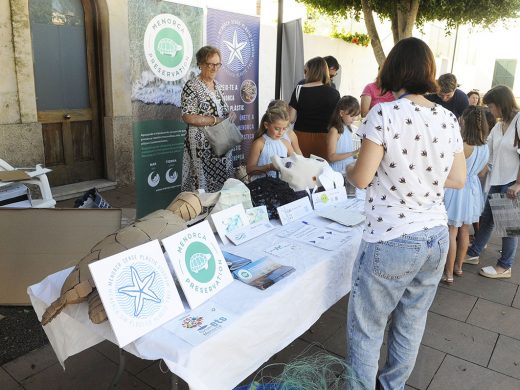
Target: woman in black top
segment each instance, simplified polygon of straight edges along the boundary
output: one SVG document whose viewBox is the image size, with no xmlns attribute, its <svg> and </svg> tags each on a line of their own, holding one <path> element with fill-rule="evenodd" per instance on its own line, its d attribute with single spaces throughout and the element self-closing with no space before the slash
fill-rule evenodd
<svg viewBox="0 0 520 390">
<path fill-rule="evenodd" d="M 291 122 L 294 122 L 294 130 L 298 138 L 300 148 L 304 156 L 308 158 L 311 153 L 326 159 L 327 153 L 327 144 L 326 140 L 328 129 L 328 125 L 333 111 L 340 96 L 338 91 L 330 86 L 330 80 L 327 63 L 322 57 L 316 57 L 309 60 L 305 65 L 305 84 L 297 86 L 293 93 L 289 104 L 290 108 L 290 116 Z"/>
</svg>

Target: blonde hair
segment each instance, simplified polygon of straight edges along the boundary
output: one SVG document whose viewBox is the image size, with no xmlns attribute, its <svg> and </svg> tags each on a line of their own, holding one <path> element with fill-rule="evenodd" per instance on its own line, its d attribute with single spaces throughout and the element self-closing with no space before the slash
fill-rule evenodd
<svg viewBox="0 0 520 390">
<path fill-rule="evenodd" d="M 253 141 L 261 137 L 266 131 L 265 123 L 271 124 L 278 120 L 289 121 L 289 115 L 287 110 L 282 105 L 278 105 L 274 104 L 274 105 L 268 107 L 265 113 L 262 117 L 260 122 L 259 127 L 255 134 Z"/>
</svg>

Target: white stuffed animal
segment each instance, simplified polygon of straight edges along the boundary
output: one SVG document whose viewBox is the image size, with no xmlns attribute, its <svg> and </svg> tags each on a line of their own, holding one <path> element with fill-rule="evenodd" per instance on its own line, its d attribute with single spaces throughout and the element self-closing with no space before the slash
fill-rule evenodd
<svg viewBox="0 0 520 390">
<path fill-rule="evenodd" d="M 329 167 L 328 162 L 322 158 L 317 156 L 311 155 L 309 159 L 297 154 L 293 154 L 292 156 L 283 158 L 278 156 L 273 156 L 271 160 L 274 166 L 280 173 L 280 179 L 288 183 L 291 188 L 296 191 L 301 191 L 307 188 L 311 190 L 316 186 L 322 186 L 319 177 L 325 167 Z"/>
</svg>

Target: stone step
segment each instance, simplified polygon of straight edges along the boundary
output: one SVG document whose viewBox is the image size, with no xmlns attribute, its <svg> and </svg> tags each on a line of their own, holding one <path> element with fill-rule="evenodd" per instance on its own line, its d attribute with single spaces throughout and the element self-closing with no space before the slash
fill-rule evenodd
<svg viewBox="0 0 520 390">
<path fill-rule="evenodd" d="M 56 201 L 71 199 L 79 197 L 92 188 L 97 188 L 99 192 L 115 189 L 117 185 L 117 182 L 111 181 L 104 179 L 99 179 L 95 180 L 87 181 L 76 183 L 60 186 L 52 187 L 51 190 L 53 197 Z"/>
</svg>

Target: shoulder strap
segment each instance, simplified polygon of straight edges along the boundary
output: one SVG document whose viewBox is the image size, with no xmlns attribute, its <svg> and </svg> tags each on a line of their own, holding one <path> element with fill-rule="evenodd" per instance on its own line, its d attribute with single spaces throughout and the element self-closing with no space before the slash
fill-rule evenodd
<svg viewBox="0 0 520 390">
<path fill-rule="evenodd" d="M 520 114 L 517 113 L 516 117 L 517 117 L 515 124 L 515 132 L 514 145 L 516 148 L 520 148 L 520 136 L 518 128 L 518 123 L 520 119 Z"/>
<path fill-rule="evenodd" d="M 296 90 L 296 100 L 298 103 L 300 93 L 302 86 L 303 85 L 297 85 Z"/>
</svg>

